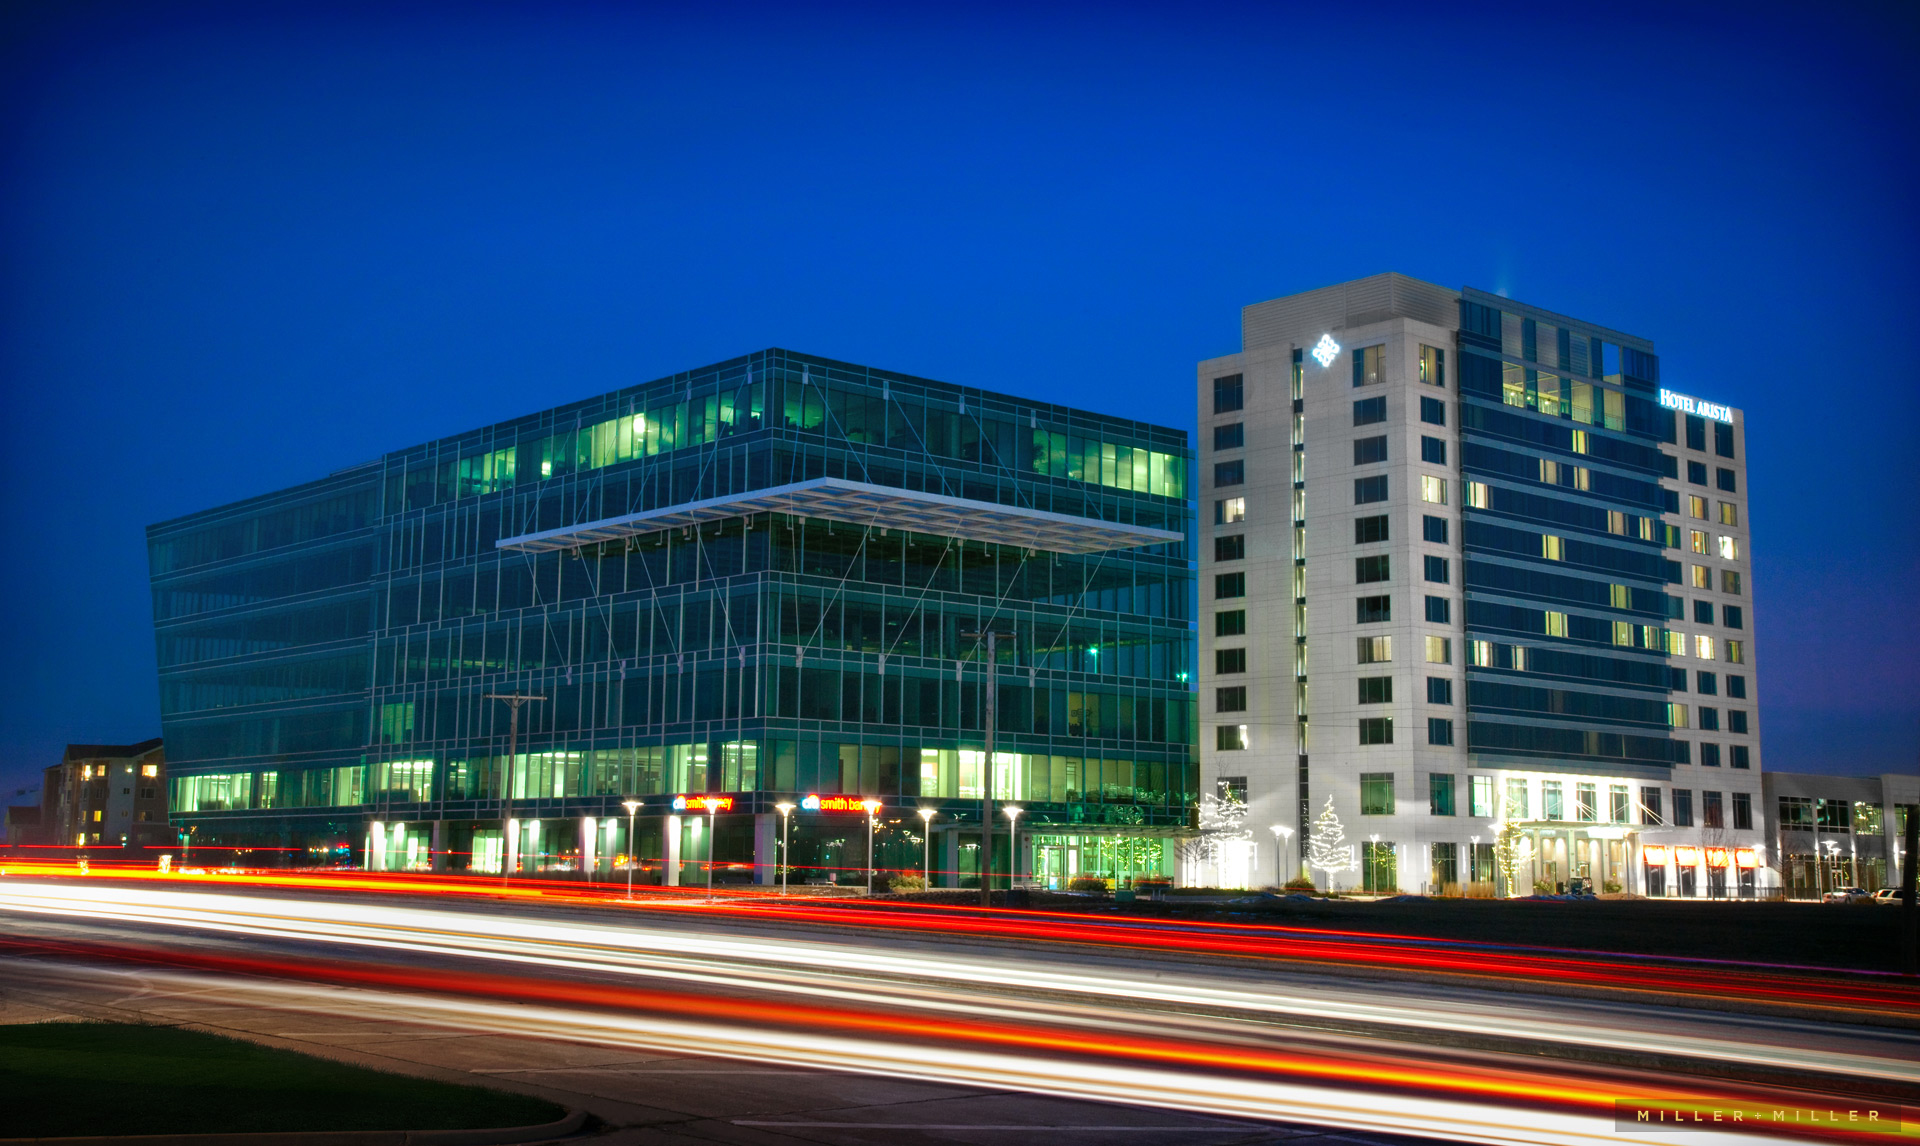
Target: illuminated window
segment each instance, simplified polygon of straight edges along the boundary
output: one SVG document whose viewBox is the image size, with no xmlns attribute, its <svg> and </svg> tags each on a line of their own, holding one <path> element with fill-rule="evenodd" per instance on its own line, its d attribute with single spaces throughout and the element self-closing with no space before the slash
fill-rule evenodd
<svg viewBox="0 0 1920 1146">
<path fill-rule="evenodd" d="M 1353 383 L 1355 387 L 1378 384 L 1384 381 L 1384 344 L 1356 349 L 1352 352 L 1353 372 Z"/>
<path fill-rule="evenodd" d="M 1216 728 L 1216 749 L 1222 751 L 1243 750 L 1248 748 L 1248 725 L 1221 725 Z"/>
<path fill-rule="evenodd" d="M 1574 430 L 1571 435 L 1572 439 L 1571 446 L 1572 452 L 1583 454 L 1589 453 L 1588 432 L 1583 430 Z"/>
<path fill-rule="evenodd" d="M 1689 728 L 1689 706 L 1684 704 L 1669 703 L 1667 707 L 1669 727 L 1674 728 Z"/>
<path fill-rule="evenodd" d="M 1724 525 L 1737 527 L 1739 523 L 1738 518 L 1738 507 L 1735 503 L 1719 502 L 1719 522 Z"/>
<path fill-rule="evenodd" d="M 1668 631 L 1666 635 L 1666 652 L 1671 656 L 1686 656 L 1686 639 L 1684 635 L 1676 632 Z"/>
<path fill-rule="evenodd" d="M 1241 497 L 1216 500 L 1215 524 L 1227 524 L 1241 522 L 1246 519 L 1246 499 Z"/>
<path fill-rule="evenodd" d="M 1725 658 L 1728 663 L 1739 664 L 1744 664 L 1744 641 L 1729 640 L 1725 642 Z"/>
<path fill-rule="evenodd" d="M 1445 363 L 1445 353 L 1444 349 L 1421 345 L 1419 363 L 1419 382 L 1441 387 L 1446 386 Z"/>
<path fill-rule="evenodd" d="M 1488 488 L 1485 483 L 1469 481 L 1467 485 L 1467 505 L 1473 508 L 1484 509 L 1488 508 Z"/>
<path fill-rule="evenodd" d="M 1609 533 L 1619 536 L 1624 536 L 1628 535 L 1627 515 L 1620 511 L 1607 511 L 1608 523 L 1607 528 Z"/>
<path fill-rule="evenodd" d="M 1565 559 L 1565 543 L 1563 538 L 1555 535 L 1542 535 L 1542 556 L 1550 560 L 1561 561 Z"/>
<path fill-rule="evenodd" d="M 1631 623 L 1617 621 L 1612 623 L 1612 642 L 1615 646 L 1624 647 L 1632 647 L 1634 643 L 1634 627 Z"/>
<path fill-rule="evenodd" d="M 1688 517 L 1700 520 L 1706 520 L 1708 515 L 1707 510 L 1708 501 L 1704 496 L 1688 495 Z"/>
<path fill-rule="evenodd" d="M 1710 568 L 1702 565 L 1693 565 L 1690 570 L 1691 586 L 1698 589 L 1712 589 L 1712 572 Z M 1701 536 L 1695 533 L 1696 537 Z"/>
<path fill-rule="evenodd" d="M 1738 560 L 1739 554 L 1737 538 L 1723 535 L 1718 538 L 1718 554 L 1721 559 L 1731 561 Z"/>
<path fill-rule="evenodd" d="M 1470 799 L 1469 816 L 1489 818 L 1496 816 L 1494 778 L 1489 776 L 1470 776 Z"/>
<path fill-rule="evenodd" d="M 1357 649 L 1357 663 L 1364 664 L 1392 662 L 1391 636 L 1379 637 L 1361 637 L 1356 639 Z"/>
<path fill-rule="evenodd" d="M 1544 632 L 1550 636 L 1567 637 L 1568 617 L 1566 613 L 1549 610 L 1545 612 Z"/>
<path fill-rule="evenodd" d="M 1428 663 L 1441 664 L 1451 664 L 1451 641 L 1448 637 L 1428 636 L 1424 638 L 1425 644 L 1425 658 Z"/>
<path fill-rule="evenodd" d="M 1609 602 L 1611 607 L 1621 609 L 1631 608 L 1630 587 L 1620 584 L 1609 584 Z"/>
<path fill-rule="evenodd" d="M 1421 498 L 1423 502 L 1441 505 L 1446 505 L 1448 501 L 1447 490 L 1447 479 L 1429 476 L 1422 476 L 1420 480 Z"/>
<path fill-rule="evenodd" d="M 1530 818 L 1529 788 L 1528 781 L 1523 778 L 1509 778 L 1506 783 L 1505 816 L 1510 819 L 1525 820 Z"/>
<path fill-rule="evenodd" d="M 1561 467 L 1558 462 L 1546 459 L 1539 459 L 1539 481 L 1548 484 L 1559 484 Z"/>
<path fill-rule="evenodd" d="M 1741 575 L 1738 571 L 1724 570 L 1721 573 L 1721 592 L 1731 595 L 1740 595 L 1742 591 L 1741 586 Z"/>
<path fill-rule="evenodd" d="M 1700 659 L 1710 661 L 1715 659 L 1715 637 L 1708 635 L 1694 635 L 1694 655 Z"/>
<path fill-rule="evenodd" d="M 1478 667 L 1490 667 L 1493 662 L 1492 643 L 1484 640 L 1472 640 L 1467 642 L 1468 664 Z"/>
<path fill-rule="evenodd" d="M 158 774 L 158 765 L 152 764 L 141 765 L 140 772 L 141 776 L 147 778 L 157 778 Z"/>
<path fill-rule="evenodd" d="M 1594 783 L 1580 783 L 1576 784 L 1575 812 L 1576 818 L 1582 822 L 1595 822 L 1597 818 L 1597 791 Z"/>
<path fill-rule="evenodd" d="M 1367 773 L 1360 776 L 1361 790 L 1361 815 L 1393 815 L 1394 811 L 1393 775 L 1389 773 Z M 1363 734 L 1362 743 L 1386 743 L 1391 741 L 1366 741 Z"/>
<path fill-rule="evenodd" d="M 1565 819 L 1563 801 L 1563 787 L 1559 781 L 1543 781 L 1541 786 L 1542 796 L 1542 818 L 1552 821 L 1561 821 Z"/>
<path fill-rule="evenodd" d="M 1630 823 L 1630 789 L 1624 785 L 1611 785 L 1609 792 L 1609 821 L 1615 823 Z"/>
<path fill-rule="evenodd" d="M 1709 536 L 1705 531 L 1689 531 L 1689 547 L 1691 552 L 1704 555 L 1710 553 Z"/>
</svg>

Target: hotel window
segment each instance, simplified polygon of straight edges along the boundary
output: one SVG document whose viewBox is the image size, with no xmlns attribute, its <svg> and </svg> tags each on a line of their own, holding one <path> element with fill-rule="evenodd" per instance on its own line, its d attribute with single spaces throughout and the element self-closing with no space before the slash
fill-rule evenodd
<svg viewBox="0 0 1920 1146">
<path fill-rule="evenodd" d="M 1506 781 L 1505 814 L 1508 819 L 1525 820 L 1531 819 L 1529 803 L 1528 781 L 1522 778 L 1510 778 Z"/>
<path fill-rule="evenodd" d="M 1738 544 L 1737 539 L 1731 536 L 1721 535 L 1718 539 L 1718 553 L 1721 559 L 1730 561 L 1738 560 Z"/>
<path fill-rule="evenodd" d="M 1355 544 L 1368 544 L 1389 541 L 1389 518 L 1386 514 L 1355 518 Z"/>
<path fill-rule="evenodd" d="M 1391 703 L 1393 699 L 1392 690 L 1392 677 L 1365 677 L 1357 679 L 1357 703 L 1362 704 Z"/>
<path fill-rule="evenodd" d="M 1559 462 L 1543 458 L 1538 460 L 1539 480 L 1545 484 L 1558 484 L 1562 470 Z"/>
<path fill-rule="evenodd" d="M 1618 536 L 1629 536 L 1629 516 L 1621 511 L 1607 511 L 1607 529 L 1609 533 Z M 1639 518 L 1635 518 L 1636 523 Z"/>
<path fill-rule="evenodd" d="M 1428 636 L 1424 638 L 1426 659 L 1427 663 L 1440 664 L 1451 664 L 1451 638 L 1435 636 Z"/>
<path fill-rule="evenodd" d="M 1450 584 L 1449 560 L 1445 557 L 1426 555 L 1424 559 L 1424 579 L 1429 582 L 1440 584 Z"/>
<path fill-rule="evenodd" d="M 1390 557 L 1384 554 L 1355 558 L 1356 576 L 1356 584 L 1363 584 L 1390 581 Z"/>
<path fill-rule="evenodd" d="M 1215 599 L 1227 599 L 1240 598 L 1246 595 L 1245 571 L 1215 574 Z"/>
<path fill-rule="evenodd" d="M 1357 659 L 1358 664 L 1387 663 L 1392 661 L 1391 636 L 1356 637 Z"/>
<path fill-rule="evenodd" d="M 1245 712 L 1246 708 L 1247 690 L 1245 686 L 1216 688 L 1216 711 L 1222 713 Z"/>
<path fill-rule="evenodd" d="M 1704 767 L 1720 767 L 1721 763 L 1720 754 L 1720 746 L 1715 743 L 1704 742 L 1699 745 L 1700 751 L 1700 765 Z"/>
<path fill-rule="evenodd" d="M 1359 720 L 1359 744 L 1364 745 L 1384 745 L 1393 743 L 1391 716 L 1381 718 L 1368 718 Z"/>
<path fill-rule="evenodd" d="M 1567 637 L 1569 615 L 1563 612 L 1549 610 L 1544 612 L 1544 633 L 1550 636 Z"/>
<path fill-rule="evenodd" d="M 1746 699 L 1747 695 L 1745 676 L 1729 674 L 1727 678 L 1727 696 L 1736 699 Z"/>
<path fill-rule="evenodd" d="M 1708 515 L 1707 510 L 1708 501 L 1704 496 L 1689 495 L 1687 499 L 1688 507 L 1688 516 L 1693 519 L 1706 520 Z"/>
<path fill-rule="evenodd" d="M 1442 387 L 1446 386 L 1445 365 L 1445 353 L 1444 349 L 1427 346 L 1423 344 L 1420 348 L 1419 369 L 1419 382 Z"/>
<path fill-rule="evenodd" d="M 1716 469 L 1716 488 L 1724 492 L 1733 493 L 1738 492 L 1735 471 L 1722 467 Z"/>
<path fill-rule="evenodd" d="M 1356 400 L 1353 404 L 1353 426 L 1358 427 L 1385 422 L 1387 417 L 1385 396 L 1361 400 Z"/>
<path fill-rule="evenodd" d="M 1423 515 L 1423 540 L 1431 543 L 1448 544 L 1449 528 L 1448 520 L 1444 518 L 1430 515 Z"/>
<path fill-rule="evenodd" d="M 1214 463 L 1214 486 L 1219 487 L 1228 487 L 1245 483 L 1245 459 L 1237 459 L 1232 461 Z"/>
<path fill-rule="evenodd" d="M 1216 649 L 1216 674 L 1246 673 L 1246 648 L 1233 648 L 1231 649 Z"/>
<path fill-rule="evenodd" d="M 158 774 L 158 766 L 153 764 L 145 764 L 140 767 L 140 776 L 147 778 L 157 778 Z"/>
<path fill-rule="evenodd" d="M 1452 682 L 1449 678 L 1435 677 L 1427 677 L 1427 703 L 1451 706 L 1453 694 Z"/>
<path fill-rule="evenodd" d="M 1711 625 L 1714 620 L 1714 607 L 1711 601 L 1694 601 L 1694 619 L 1695 623 Z"/>
<path fill-rule="evenodd" d="M 1216 500 L 1215 524 L 1228 524 L 1241 522 L 1246 519 L 1246 499 L 1241 497 Z"/>
<path fill-rule="evenodd" d="M 1745 792 L 1732 793 L 1733 829 L 1738 830 L 1749 830 L 1753 828 L 1752 806 L 1750 794 Z"/>
<path fill-rule="evenodd" d="M 1704 731 L 1719 731 L 1719 712 L 1717 708 L 1708 706 L 1699 706 L 1698 711 L 1698 727 Z"/>
<path fill-rule="evenodd" d="M 1455 815 L 1455 777 L 1451 774 L 1441 774 L 1429 773 L 1430 815 L 1451 817 Z M 1450 730 L 1447 743 L 1451 743 Z"/>
<path fill-rule="evenodd" d="M 1215 614 L 1215 636 L 1237 636 L 1246 634 L 1246 610 L 1219 610 Z"/>
<path fill-rule="evenodd" d="M 1593 783 L 1578 783 L 1576 787 L 1576 818 L 1581 822 L 1597 822 L 1597 789 Z"/>
<path fill-rule="evenodd" d="M 1732 745 L 1730 749 L 1730 766 L 1736 769 L 1748 769 L 1750 765 L 1749 747 L 1745 745 Z"/>
<path fill-rule="evenodd" d="M 1485 483 L 1470 481 L 1466 483 L 1466 505 L 1473 508 L 1482 509 L 1488 508 L 1488 488 Z"/>
<path fill-rule="evenodd" d="M 1689 461 L 1687 465 L 1688 483 L 1704 486 L 1708 484 L 1707 468 L 1704 463 Z"/>
<path fill-rule="evenodd" d="M 1447 485 L 1447 479 L 1429 476 L 1422 476 L 1420 482 L 1421 500 L 1426 503 L 1442 505 L 1448 504 Z"/>
<path fill-rule="evenodd" d="M 1612 643 L 1619 647 L 1632 647 L 1634 643 L 1634 626 L 1628 622 L 1615 621 L 1611 623 L 1612 631 Z"/>
<path fill-rule="evenodd" d="M 1705 531 L 1689 531 L 1689 547 L 1691 552 L 1704 555 L 1710 553 L 1709 536 Z"/>
<path fill-rule="evenodd" d="M 1748 714 L 1746 710 L 1740 709 L 1729 709 L 1727 713 L 1728 721 L 1728 730 L 1733 733 L 1740 734 L 1745 734 L 1749 731 L 1748 724 Z"/>
<path fill-rule="evenodd" d="M 1717 695 L 1717 677 L 1715 673 L 1704 671 L 1696 671 L 1696 692 L 1704 696 L 1712 696 Z M 1684 681 L 1684 670 L 1680 678 Z"/>
<path fill-rule="evenodd" d="M 1712 572 L 1709 567 L 1700 565 L 1691 566 L 1690 579 L 1692 588 L 1712 590 Z M 1695 533 L 1695 537 L 1704 536 Z"/>
<path fill-rule="evenodd" d="M 1721 829 L 1725 827 L 1722 797 L 1722 793 L 1717 791 L 1702 791 L 1702 827 L 1709 829 Z"/>
<path fill-rule="evenodd" d="M 1437 399 L 1422 397 L 1420 401 L 1420 416 L 1423 423 L 1444 427 L 1446 423 L 1446 404 L 1442 401 Z"/>
<path fill-rule="evenodd" d="M 1609 822 L 1618 823 L 1630 823 L 1630 797 L 1629 788 L 1624 785 L 1611 785 L 1609 793 Z"/>
<path fill-rule="evenodd" d="M 1352 353 L 1353 371 L 1353 385 L 1357 387 L 1379 384 L 1384 381 L 1384 344 L 1355 349 Z"/>
<path fill-rule="evenodd" d="M 1429 623 L 1442 624 L 1450 624 L 1450 598 L 1429 595 L 1425 597 L 1425 618 Z"/>
<path fill-rule="evenodd" d="M 1714 434 L 1714 451 L 1717 456 L 1731 459 L 1735 457 L 1733 427 L 1728 423 L 1716 422 L 1713 428 Z"/>
<path fill-rule="evenodd" d="M 1673 794 L 1673 822 L 1676 827 L 1693 827 L 1692 798 L 1692 791 L 1683 789 L 1674 789 Z"/>
<path fill-rule="evenodd" d="M 1354 504 L 1359 505 L 1387 501 L 1389 497 L 1388 476 L 1383 474 L 1354 480 Z"/>
<path fill-rule="evenodd" d="M 1669 728 L 1689 728 L 1689 706 L 1685 704 L 1673 703 L 1668 703 L 1667 708 Z"/>
<path fill-rule="evenodd" d="M 1736 503 L 1719 502 L 1719 520 L 1722 525 L 1737 527 L 1739 523 L 1738 518 L 1738 507 Z"/>
<path fill-rule="evenodd" d="M 1471 640 L 1466 642 L 1467 663 L 1477 667 L 1493 667 L 1492 642 L 1481 640 Z"/>
<path fill-rule="evenodd" d="M 1710 661 L 1715 659 L 1715 639 L 1708 635 L 1694 635 L 1694 655 L 1700 659 Z"/>
<path fill-rule="evenodd" d="M 1447 718 L 1428 718 L 1428 742 L 1430 746 L 1450 746 L 1454 744 L 1453 721 Z"/>
<path fill-rule="evenodd" d="M 1744 664 L 1744 641 L 1728 640 L 1724 642 L 1725 648 L 1725 659 L 1728 663 L 1739 664 Z"/>
<path fill-rule="evenodd" d="M 1740 606 L 1723 605 L 1722 610 L 1722 626 L 1734 629 L 1741 629 L 1743 625 L 1743 610 Z"/>
<path fill-rule="evenodd" d="M 1240 448 L 1244 446 L 1244 423 L 1237 422 L 1216 426 L 1213 430 L 1213 449 L 1218 450 Z"/>
<path fill-rule="evenodd" d="M 1721 570 L 1721 592 L 1730 595 L 1742 595 L 1741 580 L 1741 575 L 1738 571 L 1728 570 Z"/>
<path fill-rule="evenodd" d="M 1361 775 L 1361 815 L 1392 815 L 1395 811 L 1394 804 L 1393 775 L 1389 773 L 1367 773 Z"/>
<path fill-rule="evenodd" d="M 1242 410 L 1244 402 L 1243 376 L 1238 374 L 1214 378 L 1214 413 L 1218 414 Z"/>
<path fill-rule="evenodd" d="M 1686 445 L 1688 449 L 1705 452 L 1706 448 L 1706 423 L 1703 417 L 1696 415 L 1684 415 L 1684 429 Z"/>
<path fill-rule="evenodd" d="M 1445 440 L 1423 435 L 1421 439 L 1421 460 L 1425 463 L 1443 466 L 1447 465 L 1447 448 Z"/>
<path fill-rule="evenodd" d="M 1356 623 L 1361 624 L 1387 622 L 1391 620 L 1391 595 L 1356 598 Z"/>
<path fill-rule="evenodd" d="M 1222 725 L 1216 727 L 1216 750 L 1224 751 L 1243 750 L 1248 747 L 1248 725 Z"/>
<path fill-rule="evenodd" d="M 1565 817 L 1564 812 L 1562 783 L 1555 781 L 1542 782 L 1542 818 L 1551 821 L 1563 821 Z"/>
<path fill-rule="evenodd" d="M 1660 826 L 1664 824 L 1662 809 L 1662 790 L 1654 787 L 1642 787 L 1641 791 L 1641 821 L 1644 826 Z"/>
<path fill-rule="evenodd" d="M 1214 541 L 1215 561 L 1244 560 L 1245 554 L 1244 535 L 1237 534 L 1216 537 Z"/>
<path fill-rule="evenodd" d="M 1565 540 L 1557 535 L 1548 535 L 1542 535 L 1542 556 L 1549 560 L 1560 561 L 1565 560 Z"/>
<path fill-rule="evenodd" d="M 1353 440 L 1353 460 L 1355 465 L 1364 465 L 1388 461 L 1387 437 L 1382 436 Z"/>
<path fill-rule="evenodd" d="M 1470 776 L 1469 793 L 1469 815 L 1478 818 L 1491 818 L 1498 814 L 1495 808 L 1495 791 L 1494 778 L 1489 776 Z"/>
</svg>

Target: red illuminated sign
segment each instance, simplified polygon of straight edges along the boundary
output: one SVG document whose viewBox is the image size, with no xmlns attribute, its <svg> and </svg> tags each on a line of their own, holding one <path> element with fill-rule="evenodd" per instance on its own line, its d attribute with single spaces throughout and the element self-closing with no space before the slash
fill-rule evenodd
<svg viewBox="0 0 1920 1146">
<path fill-rule="evenodd" d="M 688 796 L 675 796 L 672 803 L 673 811 L 694 811 L 709 812 L 732 811 L 734 804 L 734 796 L 706 796 L 702 795 Z"/>
<path fill-rule="evenodd" d="M 800 801 L 801 810 L 810 811 L 845 813 L 868 813 L 879 810 L 882 802 L 874 798 L 854 795 L 825 795 L 809 794 Z"/>
</svg>

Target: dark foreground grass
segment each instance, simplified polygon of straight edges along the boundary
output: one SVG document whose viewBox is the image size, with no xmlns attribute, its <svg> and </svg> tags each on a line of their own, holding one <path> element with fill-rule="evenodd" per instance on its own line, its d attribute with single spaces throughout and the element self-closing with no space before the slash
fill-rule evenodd
<svg viewBox="0 0 1920 1146">
<path fill-rule="evenodd" d="M 102 1023 L 45 1023 L 0 1027 L 0 1137 L 478 1128 L 546 1123 L 562 1116 L 562 1108 L 539 1099 L 379 1072 L 241 1041 L 176 1028 Z"/>
</svg>

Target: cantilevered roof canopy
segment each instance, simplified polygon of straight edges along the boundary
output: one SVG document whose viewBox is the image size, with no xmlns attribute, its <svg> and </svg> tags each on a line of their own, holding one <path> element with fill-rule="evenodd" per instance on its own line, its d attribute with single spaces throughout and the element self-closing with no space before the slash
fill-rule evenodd
<svg viewBox="0 0 1920 1146">
<path fill-rule="evenodd" d="M 495 543 L 497 548 L 525 552 L 543 552 L 568 549 L 736 517 L 771 512 L 1065 553 L 1090 553 L 1181 541 L 1183 533 L 834 478 L 819 479 L 683 504 L 502 539 Z"/>
</svg>

